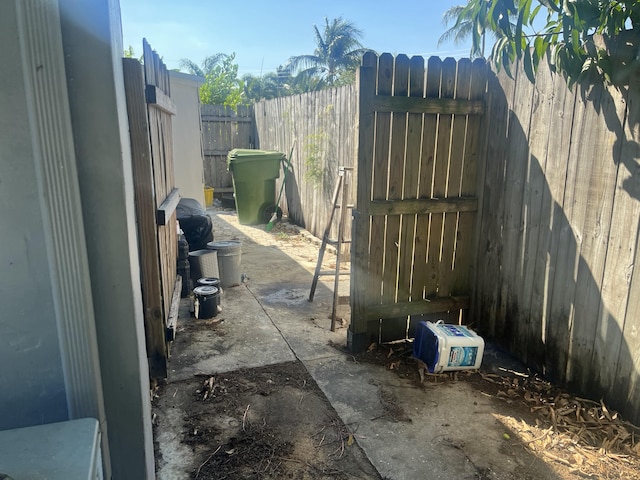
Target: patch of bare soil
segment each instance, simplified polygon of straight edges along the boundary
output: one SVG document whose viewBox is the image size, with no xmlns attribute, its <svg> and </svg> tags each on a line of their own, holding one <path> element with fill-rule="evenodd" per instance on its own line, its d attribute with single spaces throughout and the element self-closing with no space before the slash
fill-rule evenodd
<svg viewBox="0 0 640 480">
<path fill-rule="evenodd" d="M 196 459 L 190 478 L 197 479 L 379 479 L 380 477 L 355 442 L 352 434 L 339 418 L 304 367 L 298 361 L 257 368 L 240 370 L 209 376 L 196 376 L 189 380 L 159 387 L 156 402 L 170 401 L 183 405 L 184 411 L 181 441 L 192 449 Z M 156 452 L 156 465 L 163 461 Z M 175 394 L 184 398 L 171 398 Z"/>
<path fill-rule="evenodd" d="M 489 359 L 483 365 L 480 371 L 467 371 L 432 374 L 427 371 L 426 365 L 412 356 L 412 347 L 410 343 L 399 343 L 391 345 L 372 345 L 367 352 L 352 357 L 354 361 L 372 363 L 394 371 L 402 377 L 411 379 L 416 386 L 424 387 L 455 382 L 466 382 L 485 395 L 503 401 L 506 409 L 497 417 L 514 435 L 505 434 L 506 447 L 520 447 L 525 448 L 551 466 L 561 479 L 640 479 L 640 428 L 621 418 L 618 413 L 608 408 L 602 401 L 598 402 L 574 396 L 533 374 L 502 367 Z M 344 351 L 343 345 L 334 346 Z"/>
</svg>

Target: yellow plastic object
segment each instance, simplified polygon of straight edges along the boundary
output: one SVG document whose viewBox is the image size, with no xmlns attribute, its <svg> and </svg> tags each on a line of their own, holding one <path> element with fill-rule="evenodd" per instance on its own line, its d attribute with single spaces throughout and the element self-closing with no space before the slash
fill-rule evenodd
<svg viewBox="0 0 640 480">
<path fill-rule="evenodd" d="M 214 193 L 214 188 L 210 187 L 204 187 L 205 203 L 207 207 L 209 207 L 213 205 Z"/>
</svg>

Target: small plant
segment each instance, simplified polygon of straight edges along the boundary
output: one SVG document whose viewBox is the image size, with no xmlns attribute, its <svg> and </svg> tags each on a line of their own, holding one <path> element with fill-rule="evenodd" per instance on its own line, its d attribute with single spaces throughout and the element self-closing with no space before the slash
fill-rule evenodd
<svg viewBox="0 0 640 480">
<path fill-rule="evenodd" d="M 321 131 L 320 133 L 310 135 L 307 142 L 304 147 L 306 171 L 304 175 L 304 179 L 316 187 L 322 183 L 324 172 L 323 163 L 324 165 L 323 158 L 324 153 L 323 144 L 328 137 L 325 132 Z"/>
</svg>

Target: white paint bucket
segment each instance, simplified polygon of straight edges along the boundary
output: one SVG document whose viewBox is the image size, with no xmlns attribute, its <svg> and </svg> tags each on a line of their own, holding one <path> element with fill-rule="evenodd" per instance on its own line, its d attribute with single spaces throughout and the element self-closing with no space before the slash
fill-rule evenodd
<svg viewBox="0 0 640 480">
<path fill-rule="evenodd" d="M 413 346 L 414 356 L 424 362 L 431 373 L 439 373 L 449 371 L 478 369 L 481 365 L 484 349 L 484 340 L 472 330 L 464 326 L 447 324 L 441 320 L 435 323 L 422 321 L 418 324 Z"/>
<path fill-rule="evenodd" d="M 217 257 L 217 252 L 209 249 L 204 249 L 189 252 L 190 275 L 194 286 L 197 286 L 198 279 L 205 277 L 219 277 L 219 269 Z"/>
<path fill-rule="evenodd" d="M 207 243 L 207 248 L 217 252 L 217 257 L 219 270 L 220 286 L 224 288 L 241 285 L 241 241 L 216 241 Z"/>
</svg>

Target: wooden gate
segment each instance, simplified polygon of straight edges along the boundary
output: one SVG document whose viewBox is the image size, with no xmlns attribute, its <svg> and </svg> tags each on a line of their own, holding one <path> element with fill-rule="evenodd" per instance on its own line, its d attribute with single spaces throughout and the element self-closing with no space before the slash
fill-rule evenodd
<svg viewBox="0 0 640 480">
<path fill-rule="evenodd" d="M 137 220 L 147 355 L 151 378 L 166 378 L 169 341 L 173 338 L 180 296 L 181 280 L 177 275 L 177 227 L 175 210 L 179 200 L 178 190 L 174 187 L 171 116 L 175 114 L 175 106 L 170 98 L 169 76 L 165 66 L 146 41 L 144 41 L 144 67 L 136 59 L 123 59 L 123 66 L 131 142 L 136 213 Z"/>
<path fill-rule="evenodd" d="M 478 204 L 476 193 L 476 154 L 482 114 L 485 108 L 486 64 L 482 61 L 430 58 L 426 70 L 423 57 L 415 57 L 366 54 L 358 73 L 359 123 L 357 191 L 352 252 L 351 304 L 352 315 L 348 338 L 351 351 L 361 351 L 373 341 L 391 341 L 412 336 L 415 322 L 435 314 L 445 320 L 458 322 L 463 311 L 469 307 L 476 215 Z"/>
</svg>

